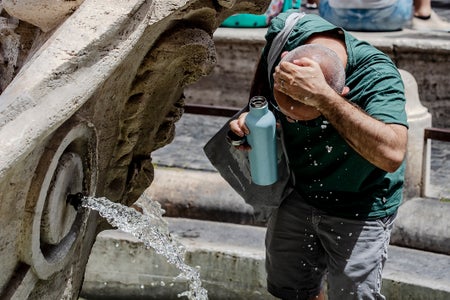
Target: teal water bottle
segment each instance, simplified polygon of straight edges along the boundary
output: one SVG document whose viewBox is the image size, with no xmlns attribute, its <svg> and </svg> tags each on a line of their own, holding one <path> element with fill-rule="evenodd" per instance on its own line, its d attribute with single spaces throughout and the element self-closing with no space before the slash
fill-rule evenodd
<svg viewBox="0 0 450 300">
<path fill-rule="evenodd" d="M 276 131 L 276 121 L 274 115 L 268 108 L 268 102 L 263 96 L 256 96 L 251 99 L 249 105 L 249 112 L 246 117 L 245 122 L 250 132 L 247 136 L 247 141 L 251 147 L 249 154 L 250 168 L 252 182 L 258 185 L 270 185 L 274 183 L 278 180 L 277 160 Z"/>
</svg>

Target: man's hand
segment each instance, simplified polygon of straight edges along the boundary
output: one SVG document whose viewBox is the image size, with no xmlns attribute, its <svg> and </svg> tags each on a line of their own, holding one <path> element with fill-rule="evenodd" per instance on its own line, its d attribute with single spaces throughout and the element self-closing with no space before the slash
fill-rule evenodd
<svg viewBox="0 0 450 300">
<path fill-rule="evenodd" d="M 238 118 L 239 119 L 232 120 L 230 123 L 230 130 L 240 137 L 244 138 L 244 137 L 251 132 L 249 130 L 245 123 L 245 119 L 248 113 L 246 112 L 241 114 Z M 245 151 L 249 151 L 251 148 L 249 144 L 248 143 L 244 143 L 244 144 L 235 147 L 237 148 L 237 149 Z"/>
<path fill-rule="evenodd" d="M 327 98 L 330 93 L 337 94 L 328 84 L 319 64 L 311 59 L 305 57 L 292 62 L 282 62 L 275 68 L 274 79 L 274 88 L 295 100 L 309 106 L 316 107 L 320 105 L 320 101 Z"/>
</svg>

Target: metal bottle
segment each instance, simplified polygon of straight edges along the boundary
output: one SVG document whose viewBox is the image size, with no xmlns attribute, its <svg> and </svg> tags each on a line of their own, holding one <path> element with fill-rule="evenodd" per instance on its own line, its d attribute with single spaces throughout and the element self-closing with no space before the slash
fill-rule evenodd
<svg viewBox="0 0 450 300">
<path fill-rule="evenodd" d="M 249 105 L 249 112 L 246 118 L 245 122 L 250 132 L 247 136 L 247 141 L 252 148 L 249 153 L 250 169 L 252 178 L 252 182 L 258 185 L 270 185 L 274 183 L 278 180 L 277 160 L 276 131 L 276 121 L 274 115 L 268 108 L 268 101 L 262 96 L 256 96 L 251 99 Z"/>
</svg>

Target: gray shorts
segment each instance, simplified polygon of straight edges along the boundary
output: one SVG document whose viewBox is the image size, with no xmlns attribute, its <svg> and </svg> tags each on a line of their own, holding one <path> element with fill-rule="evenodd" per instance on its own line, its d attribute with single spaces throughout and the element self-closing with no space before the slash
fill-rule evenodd
<svg viewBox="0 0 450 300">
<path fill-rule="evenodd" d="M 282 299 L 307 299 L 318 294 L 322 288 L 325 275 L 327 279 L 328 299 L 386 299 L 380 294 L 382 269 L 387 258 L 387 249 L 395 215 L 378 220 L 369 221 L 353 220 L 330 216 L 306 204 L 297 193 L 293 192 L 274 212 L 269 222 L 266 237 L 266 264 L 268 289 L 271 294 Z"/>
</svg>

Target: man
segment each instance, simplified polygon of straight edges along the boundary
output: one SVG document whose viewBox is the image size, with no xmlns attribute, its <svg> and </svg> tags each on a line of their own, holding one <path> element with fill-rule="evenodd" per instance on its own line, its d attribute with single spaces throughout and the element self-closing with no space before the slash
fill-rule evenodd
<svg viewBox="0 0 450 300">
<path fill-rule="evenodd" d="M 284 143 L 292 175 L 293 192 L 287 196 L 273 213 L 269 222 L 266 237 L 266 262 L 268 290 L 275 296 L 284 299 L 323 299 L 323 281 L 327 278 L 329 299 L 385 299 L 380 293 L 382 268 L 386 259 L 390 233 L 397 209 L 401 202 L 407 135 L 404 89 L 401 78 L 395 66 L 388 57 L 365 42 L 358 40 L 345 31 L 314 15 L 306 15 L 297 22 L 283 49 L 289 52 L 275 68 L 271 77 L 267 76 L 267 59 L 274 37 L 283 27 L 289 13 L 283 13 L 273 20 L 266 35 L 267 42 L 256 71 L 250 95 L 263 95 L 280 109 L 279 122 L 283 131 Z M 309 54 L 299 56 L 288 54 L 303 45 L 318 45 L 334 53 L 335 58 L 345 70 L 346 81 L 344 87 L 332 87 L 327 63 Z M 241 136 L 248 134 L 244 114 L 230 123 L 231 131 Z"/>
</svg>

